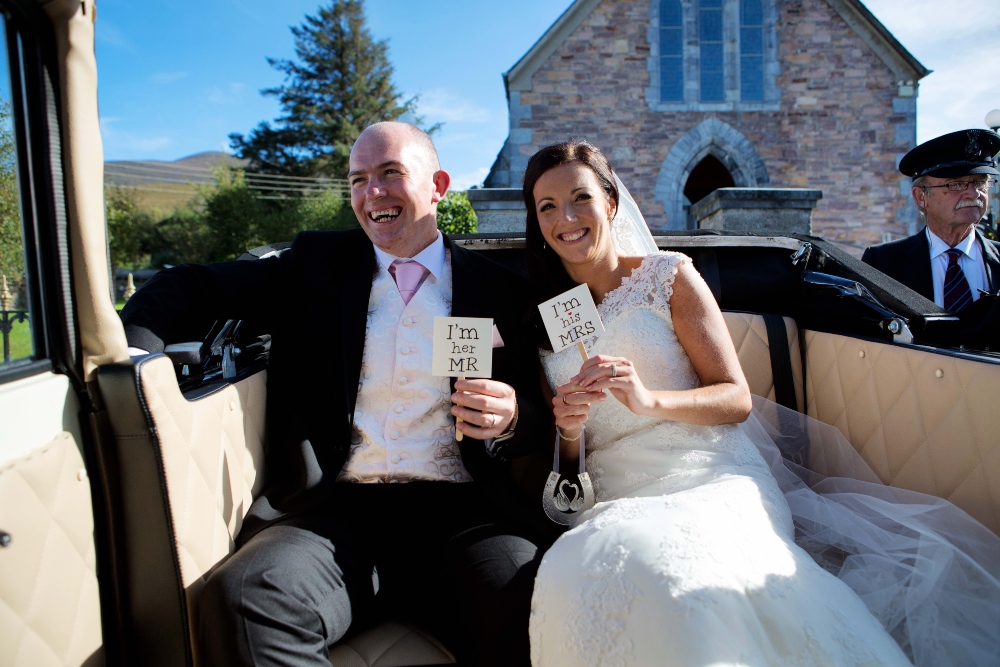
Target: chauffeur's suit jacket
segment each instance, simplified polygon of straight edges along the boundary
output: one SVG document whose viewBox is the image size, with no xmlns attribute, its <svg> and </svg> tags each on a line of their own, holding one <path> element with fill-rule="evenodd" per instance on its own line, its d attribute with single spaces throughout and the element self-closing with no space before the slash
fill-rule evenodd
<svg viewBox="0 0 1000 667">
<path fill-rule="evenodd" d="M 273 333 L 268 373 L 268 430 L 265 492 L 254 502 L 238 538 L 241 543 L 272 521 L 322 505 L 326 490 L 341 470 L 348 456 L 364 346 L 370 290 L 377 265 L 372 243 L 361 229 L 341 232 L 303 232 L 296 237 L 289 250 L 274 259 L 181 266 L 159 273 L 131 298 L 121 313 L 130 345 L 156 353 L 167 343 L 201 339 L 216 319 L 239 319 L 266 323 L 261 329 Z M 539 508 L 541 487 L 533 498 L 525 494 L 510 475 L 509 459 L 532 452 L 549 431 L 550 415 L 542 398 L 534 337 L 523 327 L 527 281 L 492 260 L 444 240 L 451 254 L 454 316 L 493 318 L 505 344 L 493 351 L 494 378 L 515 388 L 520 416 L 514 437 L 498 445 L 492 457 L 481 441 L 466 437 L 459 445 L 463 463 L 475 482 L 484 486 L 497 509 L 535 534 L 549 533 Z"/>
<path fill-rule="evenodd" d="M 866 248 L 861 260 L 870 265 L 932 301 L 934 300 L 934 289 L 930 253 L 930 248 L 925 229 L 908 238 Z M 994 293 L 1000 288 L 1000 243 L 985 239 L 977 230 L 976 235 L 983 253 L 989 289 Z"/>
</svg>

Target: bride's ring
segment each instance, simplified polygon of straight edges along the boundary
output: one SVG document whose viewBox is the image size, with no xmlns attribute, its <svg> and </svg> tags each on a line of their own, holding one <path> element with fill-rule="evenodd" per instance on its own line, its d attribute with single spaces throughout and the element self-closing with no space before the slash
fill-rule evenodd
<svg viewBox="0 0 1000 667">
<path fill-rule="evenodd" d="M 612 372 L 611 376 L 612 378 L 617 377 L 617 364 L 613 363 L 612 362 L 611 368 Z"/>
<path fill-rule="evenodd" d="M 562 402 L 566 405 L 568 406 L 569 404 L 566 399 L 566 395 L 563 395 L 562 398 Z"/>
</svg>

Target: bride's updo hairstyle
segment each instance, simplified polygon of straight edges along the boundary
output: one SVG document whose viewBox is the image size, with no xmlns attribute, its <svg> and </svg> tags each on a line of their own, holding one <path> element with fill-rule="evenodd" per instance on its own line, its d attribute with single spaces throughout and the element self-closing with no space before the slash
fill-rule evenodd
<svg viewBox="0 0 1000 667">
<path fill-rule="evenodd" d="M 619 203 L 619 193 L 610 164 L 599 148 L 585 140 L 571 140 L 564 143 L 548 146 L 539 150 L 530 159 L 524 175 L 523 196 L 527 212 L 526 235 L 527 266 L 531 282 L 535 288 L 535 304 L 540 303 L 574 287 L 578 284 L 570 278 L 556 252 L 546 244 L 540 228 L 536 207 L 534 188 L 541 176 L 551 169 L 574 162 L 584 165 L 593 172 L 602 188 L 615 205 L 616 211 Z M 531 308 L 531 318 L 539 332 L 539 342 L 545 349 L 552 349 L 536 308 Z"/>
</svg>

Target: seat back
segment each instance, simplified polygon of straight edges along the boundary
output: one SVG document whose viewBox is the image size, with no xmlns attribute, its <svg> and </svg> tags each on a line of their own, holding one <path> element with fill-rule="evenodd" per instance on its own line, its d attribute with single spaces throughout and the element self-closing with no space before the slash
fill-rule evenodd
<svg viewBox="0 0 1000 667">
<path fill-rule="evenodd" d="M 114 437 L 109 454 L 117 460 L 120 476 L 123 577 L 122 603 L 127 640 L 126 650 L 130 663 L 150 665 L 194 665 L 197 659 L 192 644 L 197 626 L 197 599 L 209 570 L 235 550 L 234 539 L 253 500 L 262 487 L 266 382 L 266 372 L 259 372 L 191 402 L 181 395 L 171 361 L 163 355 L 153 355 L 125 364 L 102 367 L 99 378 L 103 399 L 116 407 L 110 414 Z"/>
<path fill-rule="evenodd" d="M 770 344 L 765 318 L 762 314 L 728 311 L 723 314 L 751 393 L 775 401 L 776 395 Z M 796 409 L 801 412 L 805 409 L 802 362 L 798 326 L 792 318 L 782 318 L 785 328 L 791 367 Z"/>
</svg>

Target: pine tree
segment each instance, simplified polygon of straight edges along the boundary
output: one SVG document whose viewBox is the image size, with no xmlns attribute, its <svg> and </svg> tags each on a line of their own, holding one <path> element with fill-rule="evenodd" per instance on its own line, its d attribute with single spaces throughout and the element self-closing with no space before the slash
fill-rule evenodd
<svg viewBox="0 0 1000 667">
<path fill-rule="evenodd" d="M 230 134 L 231 145 L 238 157 L 250 160 L 252 171 L 299 176 L 346 177 L 350 148 L 361 131 L 370 123 L 395 119 L 412 110 L 414 99 L 404 103 L 391 81 L 392 67 L 387 57 L 387 42 L 373 40 L 365 24 L 363 0 L 333 0 L 329 6 L 321 7 L 316 16 L 307 16 L 303 25 L 291 29 L 295 39 L 296 61 L 268 58 L 269 64 L 285 74 L 283 86 L 263 90 L 262 94 L 279 98 L 283 114 L 274 125 L 263 121 L 246 137 L 240 134 Z"/>
</svg>

